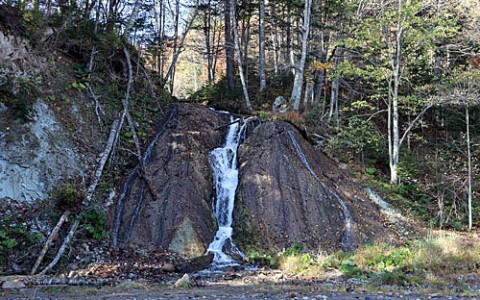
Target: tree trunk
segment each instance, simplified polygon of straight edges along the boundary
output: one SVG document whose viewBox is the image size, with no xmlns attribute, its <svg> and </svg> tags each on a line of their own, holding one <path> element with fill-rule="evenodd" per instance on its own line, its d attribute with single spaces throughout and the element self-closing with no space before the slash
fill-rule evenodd
<svg viewBox="0 0 480 300">
<path fill-rule="evenodd" d="M 472 204 L 472 166 L 471 151 L 470 128 L 470 122 L 469 105 L 467 102 L 465 109 L 466 132 L 467 152 L 468 175 L 467 195 L 468 199 L 468 230 L 472 230 L 473 223 Z"/>
<path fill-rule="evenodd" d="M 234 60 L 234 44 L 232 40 L 231 29 L 232 24 L 231 23 L 232 16 L 231 15 L 233 3 L 232 4 L 233 0 L 225 0 L 225 42 L 226 64 L 226 68 L 227 86 L 228 90 L 233 91 L 235 87 L 235 81 Z M 232 17 L 235 18 L 235 16 Z"/>
<path fill-rule="evenodd" d="M 244 69 L 245 81 L 248 87 L 248 74 L 249 62 L 248 53 L 250 37 L 250 24 L 251 18 L 249 14 L 246 18 L 244 18 L 242 29 L 242 35 L 243 55 L 243 63 Z"/>
<path fill-rule="evenodd" d="M 259 75 L 260 83 L 259 92 L 263 92 L 265 90 L 266 86 L 265 62 L 265 0 L 259 0 Z"/>
<path fill-rule="evenodd" d="M 300 61 L 296 70 L 295 75 L 294 85 L 292 90 L 292 94 L 291 98 L 293 102 L 293 110 L 297 112 L 299 111 L 300 105 L 301 94 L 303 83 L 304 68 L 307 54 L 308 36 L 309 36 L 310 22 L 311 6 L 312 0 L 306 0 L 304 10 L 303 32 L 302 43 L 302 52 Z"/>
<path fill-rule="evenodd" d="M 163 81 L 163 82 L 167 82 L 169 79 L 173 77 L 174 71 L 175 66 L 177 61 L 185 42 L 186 37 L 189 31 L 192 27 L 192 25 L 198 14 L 199 6 L 198 0 L 195 5 L 195 9 L 193 14 L 189 22 L 186 26 L 184 31 L 182 35 L 182 38 L 176 52 L 173 55 L 172 61 L 170 65 L 169 69 Z"/>
<path fill-rule="evenodd" d="M 331 88 L 330 107 L 328 119 L 329 123 L 330 122 L 335 113 L 336 118 L 337 116 L 336 112 L 338 112 L 338 108 L 339 86 L 339 77 L 337 76 L 336 75 L 332 82 Z M 341 51 L 341 47 L 337 47 L 335 53 L 334 66 L 337 67 L 339 63 L 339 58 Z"/>
<path fill-rule="evenodd" d="M 393 139 L 392 160 L 392 164 L 391 183 L 398 183 L 398 179 L 397 172 L 399 160 L 400 141 L 399 128 L 399 115 L 398 104 L 400 73 L 400 68 L 401 34 L 401 30 L 397 35 L 397 43 L 396 54 L 393 72 L 393 85 L 392 108 L 392 127 Z"/>
<path fill-rule="evenodd" d="M 233 26 L 234 37 L 235 49 L 237 53 L 237 59 L 240 77 L 246 105 L 247 110 L 250 114 L 252 111 L 252 109 L 248 93 L 248 91 L 243 71 L 240 47 L 239 37 L 236 22 L 236 17 L 235 13 L 236 5 L 236 1 L 233 1 L 233 3 L 231 3 L 230 9 L 232 28 Z"/>
<path fill-rule="evenodd" d="M 273 56 L 274 72 L 275 76 L 278 76 L 279 53 L 280 46 L 279 45 L 279 37 L 278 30 L 277 26 L 278 26 L 276 21 L 274 21 L 272 30 L 272 37 L 271 35 L 273 50 Z M 270 5 L 271 15 L 274 20 L 277 16 L 276 14 L 275 3 L 271 3 Z"/>
<path fill-rule="evenodd" d="M 213 69 L 212 71 L 213 65 L 213 52 L 211 48 L 211 41 L 210 43 L 211 38 L 210 34 L 211 26 L 211 0 L 208 0 L 206 11 L 205 11 L 203 20 L 204 22 L 204 27 L 205 43 L 207 59 L 208 81 L 209 84 L 213 84 L 214 80 L 213 75 Z"/>
</svg>

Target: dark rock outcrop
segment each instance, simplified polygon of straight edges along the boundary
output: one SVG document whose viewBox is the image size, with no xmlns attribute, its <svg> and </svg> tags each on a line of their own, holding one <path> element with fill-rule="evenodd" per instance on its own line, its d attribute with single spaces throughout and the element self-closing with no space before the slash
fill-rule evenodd
<svg viewBox="0 0 480 300">
<path fill-rule="evenodd" d="M 312 146 L 303 139 L 292 126 L 286 123 L 273 121 L 264 123 L 257 127 L 239 150 L 239 172 L 240 176 L 234 214 L 234 240 L 243 251 L 256 250 L 274 252 L 299 244 L 310 250 L 334 251 L 342 248 L 342 238 L 345 231 L 345 220 L 342 208 L 335 196 L 338 195 L 348 207 L 353 219 L 352 232 L 354 243 L 359 244 L 375 240 L 377 236 L 383 240 L 392 235 L 383 227 L 378 209 L 368 201 L 364 200 L 369 198 L 360 189 L 339 170 L 335 163 L 322 154 L 314 150 Z M 295 134 L 301 148 L 318 179 L 313 176 L 300 159 L 289 135 L 289 131 Z"/>
<path fill-rule="evenodd" d="M 116 212 L 113 222 L 113 233 L 114 245 L 121 247 L 130 246 L 141 246 L 151 250 L 164 249 L 174 251 L 187 258 L 197 257 L 204 254 L 215 233 L 216 224 L 212 209 L 212 172 L 208 159 L 209 152 L 222 144 L 226 132 L 217 129 L 228 123 L 227 116 L 213 111 L 205 107 L 183 104 L 177 104 L 170 116 L 170 120 L 166 122 L 152 150 L 152 154 L 145 166 L 145 172 L 143 176 L 139 166 L 125 183 L 128 188 L 124 190 L 126 197 L 117 203 Z"/>
<path fill-rule="evenodd" d="M 346 227 L 344 205 L 348 208 L 352 222 L 348 241 L 353 246 L 377 240 L 385 241 L 393 235 L 382 223 L 383 219 L 378 209 L 361 189 L 340 170 L 335 162 L 313 148 L 297 131 L 293 126 L 285 122 L 269 121 L 256 126 L 249 126 L 246 140 L 239 150 L 239 181 L 234 212 L 234 240 L 242 251 L 277 252 L 300 243 L 307 250 L 331 252 L 352 247 L 345 247 Z M 144 247 L 150 250 L 168 250 L 176 252 L 189 259 L 203 256 L 215 233 L 216 223 L 212 210 L 213 186 L 212 169 L 208 160 L 209 152 L 223 143 L 229 121 L 227 116 L 203 107 L 178 103 L 173 110 L 152 147 L 151 155 L 146 157 L 145 170 L 138 166 L 125 181 L 123 193 L 116 206 L 112 232 L 115 247 Z M 208 257 L 202 257 L 199 265 L 208 264 Z M 299 150 L 309 163 L 299 157 Z M 292 140 L 299 142 L 296 147 Z"/>
</svg>

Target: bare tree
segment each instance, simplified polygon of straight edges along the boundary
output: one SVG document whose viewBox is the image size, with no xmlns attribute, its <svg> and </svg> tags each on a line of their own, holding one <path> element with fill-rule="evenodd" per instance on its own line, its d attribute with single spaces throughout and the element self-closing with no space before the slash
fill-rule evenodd
<svg viewBox="0 0 480 300">
<path fill-rule="evenodd" d="M 265 0 L 259 0 L 259 74 L 260 84 L 259 91 L 262 92 L 266 87 L 265 61 Z"/>
<path fill-rule="evenodd" d="M 235 2 L 231 3 L 230 9 L 231 23 L 233 28 L 234 36 L 235 49 L 237 53 L 237 59 L 240 77 L 245 100 L 246 107 L 248 112 L 252 112 L 252 109 L 248 93 L 248 91 L 243 70 L 242 63 L 239 38 L 238 31 L 236 23 L 236 12 L 235 14 L 236 6 L 236 1 L 234 0 L 234 1 Z"/>
<path fill-rule="evenodd" d="M 291 99 L 293 102 L 293 111 L 299 111 L 300 105 L 301 95 L 303 83 L 304 71 L 305 64 L 307 53 L 308 38 L 310 29 L 310 20 L 312 0 L 306 0 L 305 3 L 303 20 L 302 37 L 302 49 L 301 58 L 296 67 L 295 77 L 294 81 L 294 85 L 292 91 Z"/>
<path fill-rule="evenodd" d="M 231 19 L 236 17 L 231 15 L 232 11 L 236 9 L 231 7 L 234 6 L 235 0 L 225 0 L 225 43 L 226 63 L 226 67 L 227 87 L 231 92 L 235 87 L 235 82 L 234 59 L 234 43 L 232 39 L 232 33 L 231 27 L 236 24 L 231 24 Z"/>
</svg>

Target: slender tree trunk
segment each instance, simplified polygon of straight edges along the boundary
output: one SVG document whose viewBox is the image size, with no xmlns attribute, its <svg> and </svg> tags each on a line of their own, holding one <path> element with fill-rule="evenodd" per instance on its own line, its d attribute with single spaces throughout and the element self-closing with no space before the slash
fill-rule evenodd
<svg viewBox="0 0 480 300">
<path fill-rule="evenodd" d="M 167 82 L 173 76 L 176 63 L 183 47 L 187 36 L 189 31 L 192 27 L 192 25 L 198 14 L 199 9 L 198 0 L 195 5 L 195 9 L 193 14 L 189 22 L 186 26 L 184 31 L 182 35 L 182 38 L 178 47 L 176 53 L 173 54 L 172 62 L 171 63 L 168 71 L 163 81 L 163 82 Z"/>
<path fill-rule="evenodd" d="M 213 71 L 213 80 L 215 83 L 216 68 L 219 56 L 217 55 L 220 53 L 221 45 L 221 30 L 218 30 L 218 36 L 216 40 L 216 44 L 214 49 L 213 62 L 212 73 Z M 213 38 L 212 42 L 214 45 L 215 41 L 215 30 L 213 33 Z M 218 27 L 217 26 L 217 20 L 215 17 L 214 28 Z"/>
<path fill-rule="evenodd" d="M 336 75 L 332 82 L 331 88 L 330 107 L 328 118 L 329 123 L 336 112 L 338 111 L 338 107 L 339 87 L 339 77 L 337 76 Z M 335 52 L 334 66 L 337 67 L 339 63 L 339 58 L 341 54 L 341 48 L 339 47 L 338 46 Z"/>
<path fill-rule="evenodd" d="M 391 183 L 398 183 L 398 176 L 397 172 L 399 160 L 400 142 L 399 114 L 398 103 L 399 92 L 400 74 L 401 55 L 402 31 L 400 21 L 397 28 L 396 43 L 396 52 L 394 61 L 393 66 L 393 85 L 392 108 L 392 125 L 393 141 L 392 158 L 392 162 Z"/>
<path fill-rule="evenodd" d="M 226 66 L 227 88 L 231 91 L 233 91 L 235 87 L 235 82 L 234 59 L 234 42 L 232 41 L 231 26 L 232 26 L 231 22 L 232 16 L 231 17 L 232 10 L 232 6 L 235 5 L 233 0 L 225 0 L 225 44 L 226 62 Z M 232 25 L 235 26 L 235 24 Z"/>
<path fill-rule="evenodd" d="M 251 113 L 252 109 L 248 93 L 248 91 L 243 71 L 240 47 L 239 37 L 236 22 L 236 17 L 235 13 L 236 5 L 236 1 L 234 0 L 230 7 L 231 23 L 233 28 L 234 36 L 235 49 L 237 53 L 237 59 L 240 77 L 245 100 L 246 107 L 248 112 Z"/>
<path fill-rule="evenodd" d="M 306 0 L 304 10 L 303 32 L 302 43 L 302 52 L 300 61 L 296 70 L 293 89 L 292 90 L 292 94 L 291 98 L 293 102 L 293 110 L 297 112 L 299 111 L 300 105 L 301 93 L 303 84 L 304 68 L 306 59 L 307 51 L 308 40 L 310 25 L 310 20 L 311 8 L 312 0 Z"/>
<path fill-rule="evenodd" d="M 243 55 L 243 64 L 244 68 L 245 80 L 248 87 L 248 79 L 249 60 L 248 53 L 250 37 L 250 24 L 251 18 L 249 15 L 245 20 L 242 33 L 243 45 L 243 50 L 244 48 Z"/>
<path fill-rule="evenodd" d="M 311 77 L 306 83 L 304 99 L 304 106 L 307 107 L 308 103 L 313 101 L 314 81 L 313 80 Z"/>
<path fill-rule="evenodd" d="M 175 5 L 174 29 L 174 37 L 173 50 L 174 56 L 178 56 L 177 52 L 179 55 L 180 51 L 178 47 L 179 29 L 180 23 L 179 25 L 180 13 L 180 0 L 176 0 Z M 174 65 L 172 62 L 171 66 L 170 77 L 170 81 L 169 83 L 170 87 L 170 91 L 173 95 L 174 89 L 175 76 L 176 66 L 176 62 Z"/>
<path fill-rule="evenodd" d="M 388 85 L 388 103 L 387 124 L 387 129 L 388 135 L 387 133 L 388 143 L 389 162 L 390 172 L 390 178 L 397 178 L 397 168 L 394 166 L 393 155 L 392 123 L 392 94 L 391 82 L 389 82 Z"/>
<path fill-rule="evenodd" d="M 260 83 L 259 92 L 263 92 L 265 90 L 266 86 L 265 62 L 265 0 L 259 0 L 259 75 Z"/>
<path fill-rule="evenodd" d="M 271 35 L 273 50 L 273 56 L 274 72 L 275 76 L 278 76 L 279 53 L 280 46 L 279 45 L 279 37 L 278 30 L 277 26 L 278 26 L 276 21 L 274 21 L 272 28 L 272 35 Z M 272 18 L 277 18 L 276 14 L 275 3 L 271 3 L 270 8 Z"/>
<path fill-rule="evenodd" d="M 473 183 L 472 176 L 472 166 L 471 151 L 470 128 L 470 122 L 469 105 L 467 102 L 465 109 L 466 132 L 467 152 L 468 175 L 467 195 L 468 199 L 468 229 L 471 230 L 473 225 L 472 202 L 472 187 Z"/>
<path fill-rule="evenodd" d="M 204 28 L 205 42 L 207 58 L 208 81 L 209 84 L 213 84 L 214 80 L 213 75 L 213 59 L 212 57 L 213 53 L 211 45 L 211 38 L 210 34 L 211 30 L 211 0 L 208 0 L 207 6 L 206 10 L 204 14 Z"/>
</svg>

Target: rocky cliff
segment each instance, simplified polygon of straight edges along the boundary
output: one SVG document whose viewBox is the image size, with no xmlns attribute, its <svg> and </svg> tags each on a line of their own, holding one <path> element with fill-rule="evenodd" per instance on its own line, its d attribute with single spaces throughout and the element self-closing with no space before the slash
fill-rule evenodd
<svg viewBox="0 0 480 300">
<path fill-rule="evenodd" d="M 224 127 L 228 122 L 228 118 L 205 107 L 184 104 L 173 106 L 168 119 L 152 149 L 152 154 L 146 165 L 144 174 L 139 170 L 134 170 L 129 179 L 125 183 L 125 198 L 121 198 L 116 207 L 113 232 L 115 244 L 120 247 L 131 245 L 140 245 L 152 250 L 165 249 L 177 252 L 189 258 L 203 255 L 215 233 L 216 225 L 212 211 L 213 183 L 212 172 L 208 160 L 209 151 L 221 145 L 225 132 Z"/>
<path fill-rule="evenodd" d="M 234 212 L 234 240 L 243 251 L 256 250 L 267 252 L 276 252 L 299 243 L 309 250 L 320 250 L 328 252 L 377 240 L 387 240 L 392 234 L 383 228 L 381 215 L 375 205 L 368 201 L 367 195 L 343 174 L 332 160 L 313 149 L 289 123 L 275 121 L 269 121 L 249 128 L 246 140 L 239 150 L 239 184 Z M 223 143 L 226 125 L 228 121 L 225 115 L 200 106 L 179 104 L 174 106 L 168 121 L 161 130 L 143 174 L 139 165 L 124 183 L 123 197 L 117 202 L 113 226 L 114 244 L 119 247 L 142 246 L 152 250 L 166 249 L 174 251 L 188 258 L 203 255 L 215 233 L 215 221 L 212 212 L 213 183 L 212 170 L 208 161 L 209 152 Z M 349 246 L 344 243 L 346 231 L 345 208 L 351 216 L 352 223 L 348 233 L 352 238 Z M 292 140 L 297 140 L 299 147 L 314 170 L 309 170 L 301 160 Z M 337 197 L 341 198 L 346 207 L 342 207 Z"/>
</svg>

